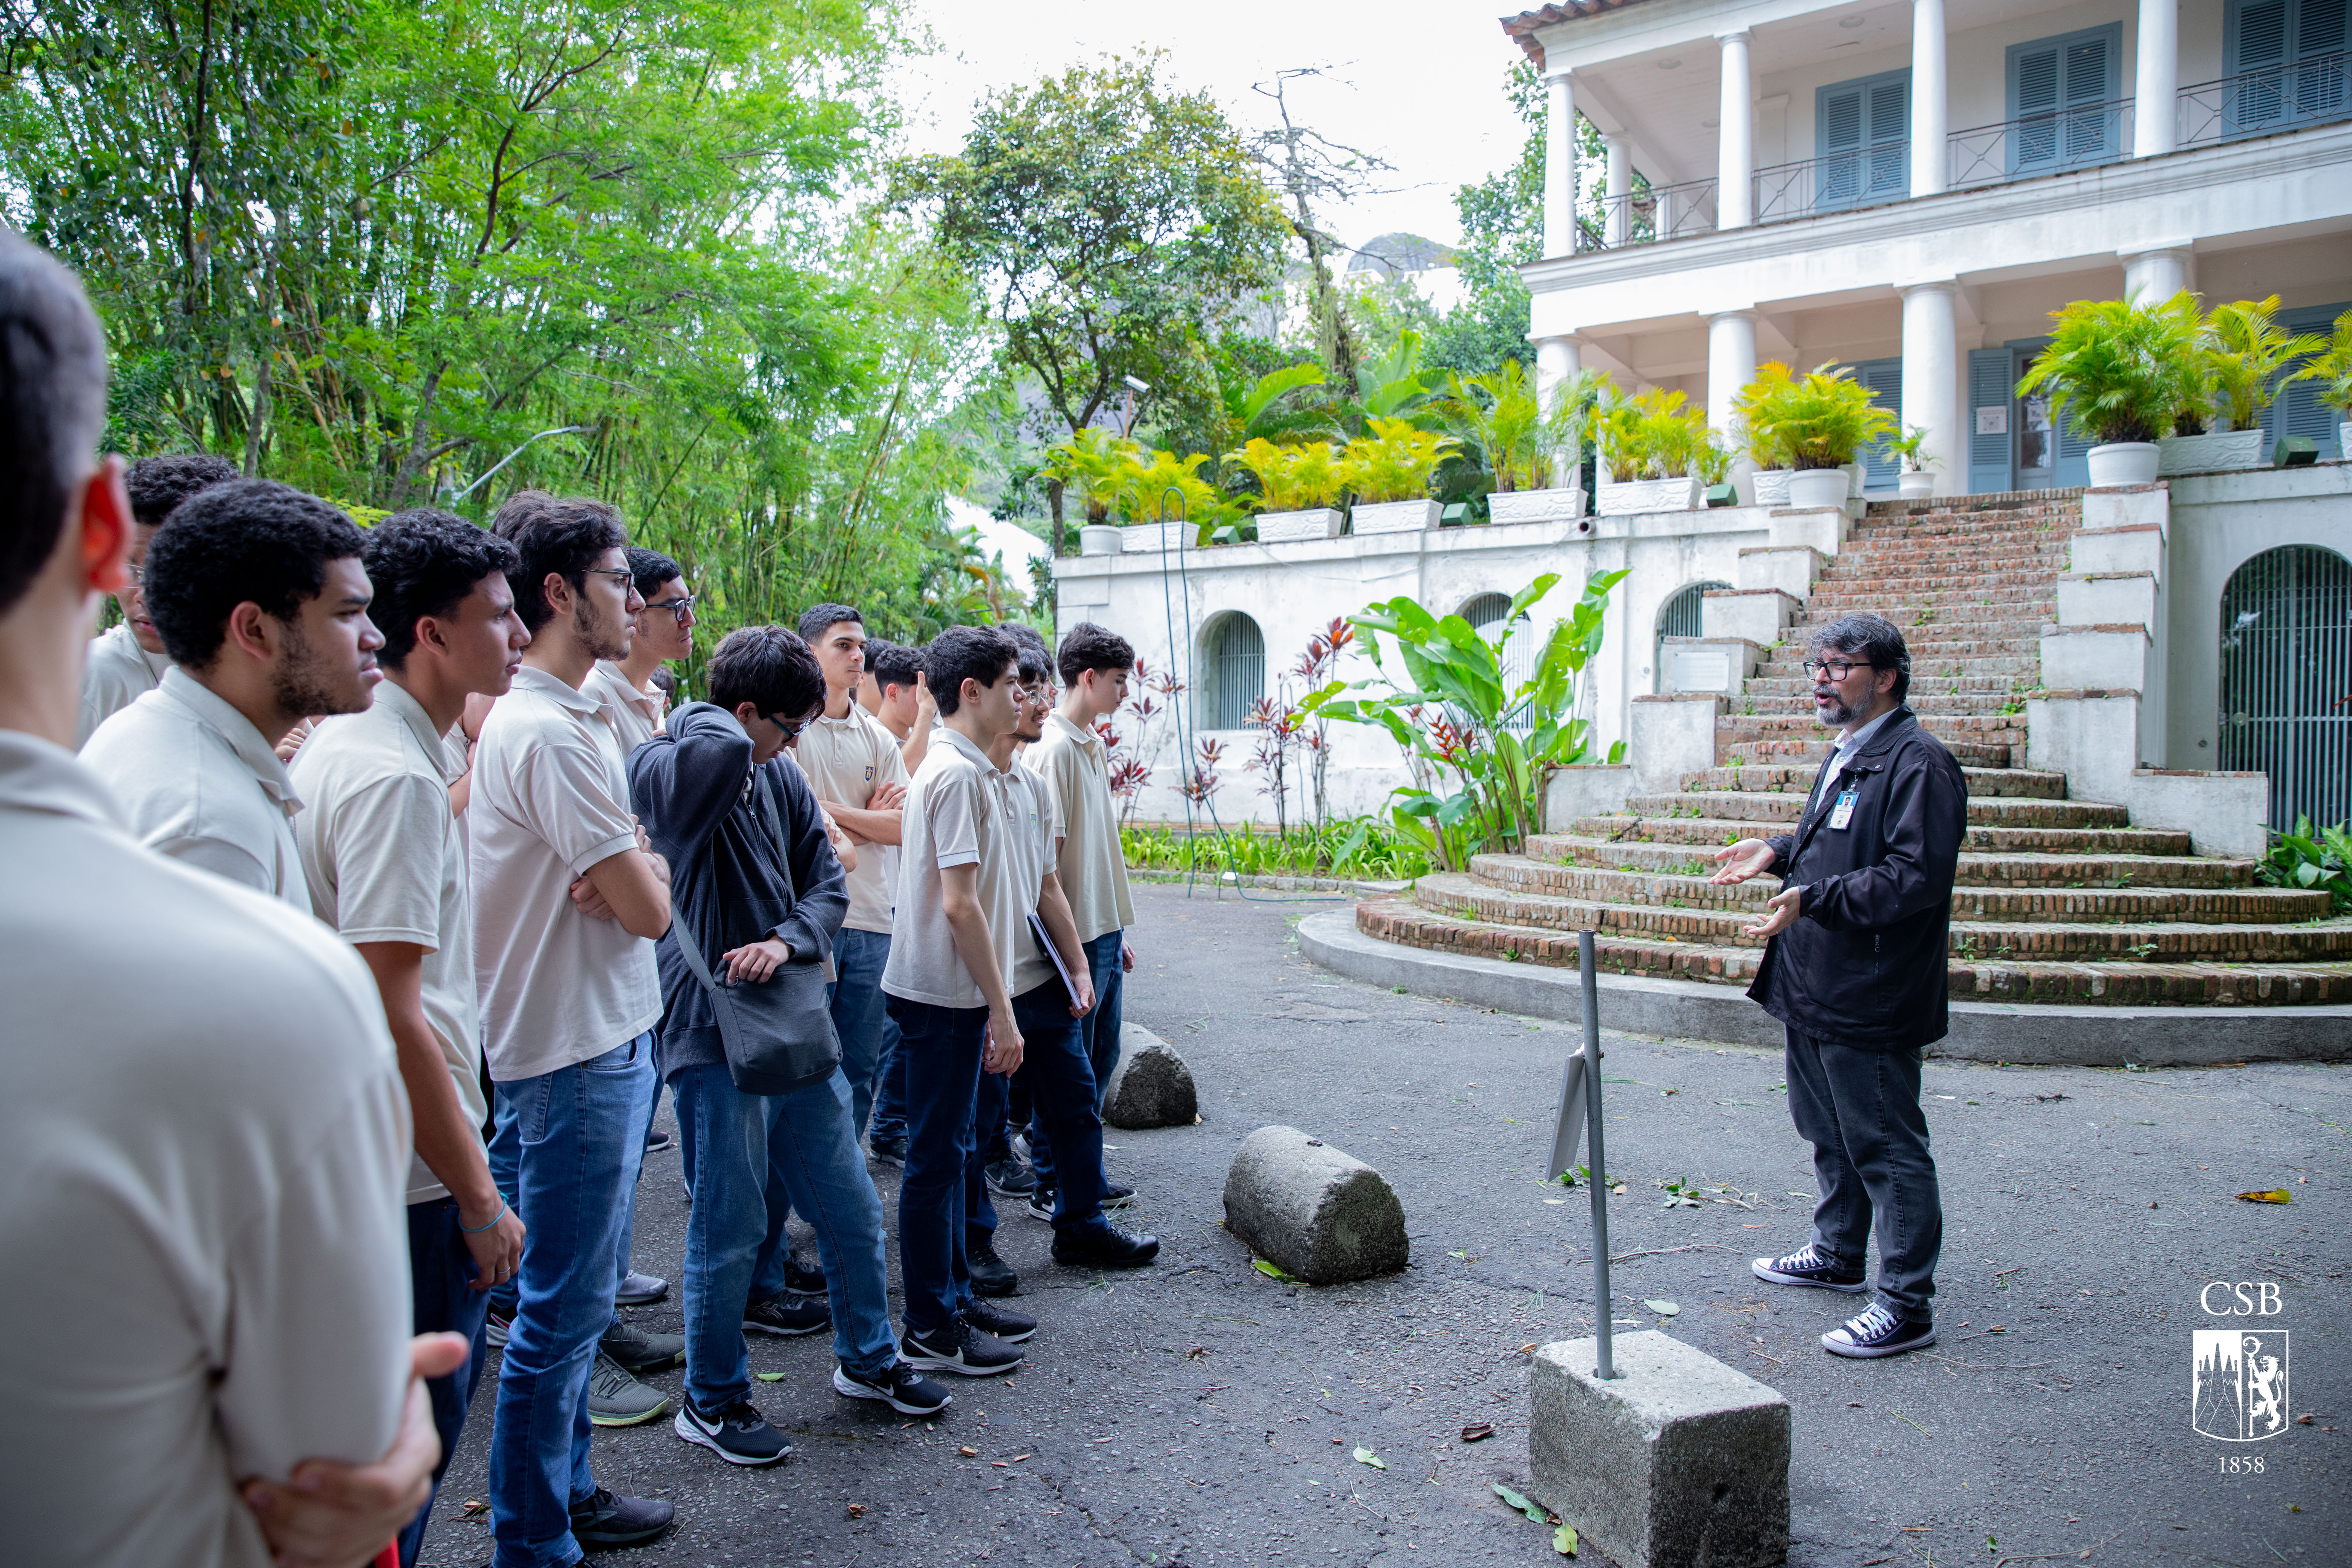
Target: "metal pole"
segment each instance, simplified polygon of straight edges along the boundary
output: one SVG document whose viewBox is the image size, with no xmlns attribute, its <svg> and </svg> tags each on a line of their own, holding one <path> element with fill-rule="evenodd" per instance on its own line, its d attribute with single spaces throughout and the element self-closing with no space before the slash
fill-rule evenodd
<svg viewBox="0 0 2352 1568">
<path fill-rule="evenodd" d="M 573 426 L 551 428 L 536 433 L 470 484 L 452 497 L 452 504 L 462 500 L 538 440 L 552 435 L 585 432 L 593 429 L 594 426 Z"/>
<path fill-rule="evenodd" d="M 1599 1013 L 1594 931 L 1588 930 L 1579 932 L 1580 965 L 1583 989 L 1583 1037 L 1584 1071 L 1591 1156 L 1590 1185 L 1593 1225 L 1598 1355 L 1596 1375 L 1606 1381 L 1620 1376 L 1613 1367 L 1612 1310 L 1606 1203 L 1608 1197 L 1603 1140 Z"/>
</svg>

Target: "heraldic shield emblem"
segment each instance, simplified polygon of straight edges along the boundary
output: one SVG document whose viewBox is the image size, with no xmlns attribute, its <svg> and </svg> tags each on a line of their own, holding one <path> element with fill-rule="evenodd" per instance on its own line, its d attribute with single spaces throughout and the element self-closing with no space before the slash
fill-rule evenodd
<svg viewBox="0 0 2352 1568">
<path fill-rule="evenodd" d="M 2284 1433 L 2289 1419 L 2288 1334 L 2287 1331 L 2193 1331 L 2192 1428 L 2203 1435 L 2225 1441 L 2256 1441 Z"/>
</svg>

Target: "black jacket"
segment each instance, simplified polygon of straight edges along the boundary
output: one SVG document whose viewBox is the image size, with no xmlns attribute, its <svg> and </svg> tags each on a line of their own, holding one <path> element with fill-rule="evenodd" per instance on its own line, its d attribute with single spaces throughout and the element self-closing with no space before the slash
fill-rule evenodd
<svg viewBox="0 0 2352 1568">
<path fill-rule="evenodd" d="M 1903 707 L 1894 711 L 1828 790 L 1820 790 L 1793 833 L 1773 837 L 1774 870 L 1787 885 L 1803 887 L 1799 921 L 1770 941 L 1749 994 L 1782 1023 L 1822 1040 L 1879 1049 L 1916 1049 L 1948 1033 L 1948 952 L 1952 889 L 1966 826 L 1966 783 L 1961 768 L 1946 748 Z M 1839 796 L 1857 793 L 1850 820 L 1843 829 L 1831 826 Z"/>
<path fill-rule="evenodd" d="M 686 1066 L 724 1064 L 724 1053 L 711 1002 L 680 952 L 675 931 L 681 921 L 694 933 L 707 966 L 719 975 L 721 952 L 773 935 L 790 945 L 794 964 L 826 963 L 847 910 L 845 874 L 829 843 L 815 797 L 798 767 L 782 755 L 754 768 L 751 741 L 735 718 L 714 705 L 697 701 L 669 713 L 665 731 L 636 749 L 629 759 L 631 803 L 653 846 L 671 868 L 673 927 L 656 944 L 666 1008 L 656 1060 L 664 1079 Z M 783 829 L 782 845 L 767 825 L 772 820 Z"/>
</svg>

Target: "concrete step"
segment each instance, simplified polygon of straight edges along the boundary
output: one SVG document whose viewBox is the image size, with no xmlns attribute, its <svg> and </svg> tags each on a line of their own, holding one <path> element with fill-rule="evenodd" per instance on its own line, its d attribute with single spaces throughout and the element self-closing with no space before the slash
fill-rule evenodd
<svg viewBox="0 0 2352 1568">
<path fill-rule="evenodd" d="M 1826 609 L 1838 613 L 1869 608 L 1871 603 L 1896 599 L 1907 611 L 1930 606 L 1945 608 L 2025 605 L 2036 611 L 2055 606 L 2054 574 L 2036 572 L 2010 574 L 1939 572 L 1915 580 L 1889 582 L 1882 573 L 1856 574 L 1854 581 L 1840 581 L 1827 575 L 1816 581 L 1807 601 L 1807 614 L 1818 616 Z"/>
<path fill-rule="evenodd" d="M 1784 764 L 1713 768 L 1692 775 L 1684 781 L 1685 789 L 1695 792 L 1766 793 L 1808 795 L 1814 784 L 1819 763 L 1810 767 Z M 2021 769 L 1963 766 L 1963 772 L 1969 797 L 2028 798 L 2053 801 L 2065 800 L 2065 777 L 2063 773 Z"/>
<path fill-rule="evenodd" d="M 2023 696 L 2016 678 L 1981 677 L 1919 677 L 1916 672 L 1904 701 L 1916 712 L 1990 711 Z M 1762 710 L 1776 708 L 1810 712 L 1813 683 L 1801 675 L 1751 677 L 1743 684 L 1742 698 Z"/>
<path fill-rule="evenodd" d="M 2256 861 L 2118 853 L 2082 854 L 2026 851 L 1975 852 L 1964 849 L 1959 857 L 1957 884 L 1970 889 L 2207 889 L 2252 887 Z M 1564 864 L 1685 876 L 1702 876 L 1713 870 L 1708 850 L 1686 844 L 1620 841 L 1581 834 L 1529 836 L 1525 844 L 1528 857 Z"/>
<path fill-rule="evenodd" d="M 1712 817 L 1759 827 L 1784 827 L 1801 817 L 1809 784 L 1801 784 L 1782 792 L 1697 791 L 1639 795 L 1629 798 L 1626 810 L 1635 816 L 1651 818 Z M 2034 827 L 2117 828 L 2128 826 L 2128 814 L 2124 806 L 2095 803 L 1996 796 L 1971 796 L 1967 803 L 1970 825 Z"/>
<path fill-rule="evenodd" d="M 1918 724 L 1935 737 L 1948 742 L 1958 738 L 2021 746 L 2025 742 L 2024 713 L 1929 710 L 1916 714 Z M 1727 735 L 1739 739 L 1801 739 L 1818 741 L 1825 752 L 1832 746 L 1831 732 L 1823 728 L 1811 711 L 1792 712 L 1783 710 L 1726 714 L 1716 721 L 1718 742 Z"/>
<path fill-rule="evenodd" d="M 1913 650 L 1913 691 L 1927 689 L 1926 681 L 1980 682 L 2005 691 L 2031 688 L 2040 679 L 2039 649 L 1966 658 L 1923 657 Z M 1749 679 L 1746 689 L 1754 690 L 1758 681 L 1788 681 L 1809 689 L 1811 680 L 1802 674 L 1802 661 L 1811 657 L 1810 649 L 1801 641 L 1776 646 L 1759 662 L 1757 674 Z"/>
<path fill-rule="evenodd" d="M 1728 767 L 1816 764 L 1830 754 L 1826 744 L 1797 740 L 1735 739 L 1718 735 L 1715 758 L 1719 767 Z M 1945 747 L 1964 768 L 2007 769 L 2014 759 L 2011 744 L 1946 738 Z"/>
<path fill-rule="evenodd" d="M 2032 853 L 2186 857 L 2191 854 L 2190 835 L 2185 831 L 2124 828 L 2090 828 L 1985 825 L 1965 828 L 1964 849 L 1989 854 Z M 1792 830 L 1793 822 L 1763 823 L 1707 816 L 1695 818 L 1627 816 L 1591 816 L 1575 819 L 1569 829 L 1575 836 L 1617 842 L 1703 847 L 1710 850 L 1746 837 L 1769 837 L 1768 829 Z"/>
</svg>

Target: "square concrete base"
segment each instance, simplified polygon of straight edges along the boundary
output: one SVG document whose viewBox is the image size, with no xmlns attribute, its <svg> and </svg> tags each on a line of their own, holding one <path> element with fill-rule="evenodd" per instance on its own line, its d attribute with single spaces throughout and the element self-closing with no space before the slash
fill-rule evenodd
<svg viewBox="0 0 2352 1568">
<path fill-rule="evenodd" d="M 1530 1460 L 1533 1495 L 1622 1568 L 1765 1568 L 1786 1562 L 1789 1543 L 1791 1422 L 1790 1405 L 1777 1392 L 1666 1334 L 1645 1331 L 1616 1336 L 1612 1352 L 1619 1378 L 1604 1383 L 1594 1374 L 1598 1342 L 1590 1337 L 1546 1345 L 1533 1358 Z"/>
</svg>

